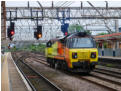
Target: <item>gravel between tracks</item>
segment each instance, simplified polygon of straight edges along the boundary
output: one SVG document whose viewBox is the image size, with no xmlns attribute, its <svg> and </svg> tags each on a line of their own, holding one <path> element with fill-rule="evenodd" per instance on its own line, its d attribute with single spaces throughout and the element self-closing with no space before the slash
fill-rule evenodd
<svg viewBox="0 0 121 91">
<path fill-rule="evenodd" d="M 74 77 L 70 76 L 59 71 L 46 66 L 43 64 L 36 62 L 31 58 L 28 58 L 24 61 L 26 62 L 33 67 L 42 74 L 46 77 L 51 81 L 55 83 L 56 84 L 65 91 L 109 91 L 108 89 L 104 88 L 101 87 L 92 83 L 88 83 L 90 82 L 84 80 L 80 78 L 81 79 Z"/>
</svg>

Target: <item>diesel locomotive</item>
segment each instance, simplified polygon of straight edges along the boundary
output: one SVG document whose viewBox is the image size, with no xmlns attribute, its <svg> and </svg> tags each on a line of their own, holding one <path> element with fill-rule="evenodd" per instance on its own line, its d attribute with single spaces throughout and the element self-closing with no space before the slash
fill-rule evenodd
<svg viewBox="0 0 121 91">
<path fill-rule="evenodd" d="M 49 40 L 46 45 L 45 56 L 46 54 L 47 62 L 51 65 L 49 66 L 53 67 L 66 70 L 74 72 L 83 72 L 88 73 L 94 69 L 98 61 L 98 51 L 96 47 L 96 44 L 93 37 L 85 32 L 80 32 L 76 33 L 70 34 L 64 37 L 65 38 L 55 39 Z"/>
</svg>

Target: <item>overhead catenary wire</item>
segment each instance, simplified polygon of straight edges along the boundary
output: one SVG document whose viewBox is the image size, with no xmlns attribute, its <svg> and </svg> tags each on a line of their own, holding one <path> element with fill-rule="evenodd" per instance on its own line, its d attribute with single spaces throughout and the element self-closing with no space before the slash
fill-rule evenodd
<svg viewBox="0 0 121 91">
<path fill-rule="evenodd" d="M 104 18 L 104 16 L 93 6 L 95 5 L 93 5 L 88 1 L 87 1 L 91 7 L 92 7 L 97 11 L 100 16 Z M 106 19 L 103 20 L 105 25 L 108 29 L 107 31 L 110 33 L 112 33 L 111 29 L 109 28 L 105 20 Z"/>
<path fill-rule="evenodd" d="M 37 2 L 41 8 L 42 10 L 43 8 L 42 4 L 38 1 Z"/>
</svg>

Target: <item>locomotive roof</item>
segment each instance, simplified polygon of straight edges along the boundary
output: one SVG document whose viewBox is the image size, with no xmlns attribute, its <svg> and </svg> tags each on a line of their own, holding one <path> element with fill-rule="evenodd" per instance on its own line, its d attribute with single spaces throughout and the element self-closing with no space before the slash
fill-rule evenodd
<svg viewBox="0 0 121 91">
<path fill-rule="evenodd" d="M 66 36 L 62 38 L 51 39 L 50 41 L 55 41 L 68 39 L 76 36 L 83 37 L 90 36 L 92 35 L 90 35 L 85 32 L 78 32 L 70 34 L 69 34 Z"/>
<path fill-rule="evenodd" d="M 81 37 L 90 36 L 90 35 L 85 32 L 75 32 L 77 33 L 73 33 L 66 36 L 63 38 L 68 38 L 66 39 L 77 36 Z"/>
</svg>

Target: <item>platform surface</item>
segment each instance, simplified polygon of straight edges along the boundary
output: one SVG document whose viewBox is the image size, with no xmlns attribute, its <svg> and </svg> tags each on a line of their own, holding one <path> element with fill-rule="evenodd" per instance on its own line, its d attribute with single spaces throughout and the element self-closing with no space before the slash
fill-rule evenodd
<svg viewBox="0 0 121 91">
<path fill-rule="evenodd" d="M 16 68 L 14 63 L 13 62 L 11 55 L 11 53 L 5 53 L 3 58 L 2 56 L 2 58 L 1 63 L 2 61 L 1 68 L 1 77 L 2 75 L 1 80 L 1 91 L 28 91 L 21 77 Z"/>
<path fill-rule="evenodd" d="M 121 61 L 121 57 L 117 57 L 107 56 L 99 56 L 99 58 L 103 58 L 112 59 L 120 59 Z"/>
</svg>

